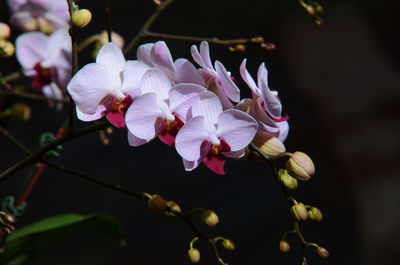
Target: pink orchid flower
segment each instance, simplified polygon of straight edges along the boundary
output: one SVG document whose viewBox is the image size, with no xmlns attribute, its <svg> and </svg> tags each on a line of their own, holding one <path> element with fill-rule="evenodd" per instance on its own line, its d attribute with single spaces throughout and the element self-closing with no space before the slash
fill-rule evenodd
<svg viewBox="0 0 400 265">
<path fill-rule="evenodd" d="M 215 93 L 220 99 L 224 109 L 229 109 L 234 107 L 231 101 L 236 102 L 240 101 L 240 91 L 232 79 L 230 72 L 227 71 L 222 63 L 218 61 L 215 61 L 215 69 L 212 64 L 210 56 L 209 47 L 208 42 L 202 41 L 200 45 L 200 52 L 194 44 L 191 48 L 191 53 L 193 58 L 202 68 L 200 72 L 205 80 L 207 89 Z"/>
<path fill-rule="evenodd" d="M 174 63 L 171 53 L 164 41 L 159 41 L 155 43 L 150 43 L 139 46 L 137 53 L 137 59 L 145 63 L 150 67 L 154 67 L 162 70 L 169 78 L 173 84 L 184 83 L 192 83 L 204 86 L 205 84 L 201 76 L 194 65 L 186 59 L 182 58 L 177 59 Z"/>
<path fill-rule="evenodd" d="M 237 158 L 243 156 L 245 147 L 251 142 L 257 131 L 258 126 L 255 119 L 242 111 L 234 109 L 223 110 L 221 103 L 217 96 L 208 90 L 200 94 L 193 103 L 192 108 L 192 118 L 181 128 L 176 137 L 175 143 L 177 152 L 182 156 L 185 168 L 188 172 L 195 168 L 202 162 L 214 172 L 218 174 L 224 174 L 224 164 L 227 157 Z"/>
<path fill-rule="evenodd" d="M 70 17 L 66 0 L 7 0 L 12 14 L 10 18 L 10 23 L 24 31 L 33 31 L 38 30 L 46 33 L 50 33 L 60 28 L 64 28 L 68 26 Z"/>
<path fill-rule="evenodd" d="M 125 128 L 125 121 L 124 117 L 127 110 L 135 98 L 140 95 L 137 87 L 140 80 L 138 76 L 142 76 L 142 72 L 147 70 L 142 63 L 135 61 L 126 61 L 119 47 L 113 43 L 106 43 L 100 50 L 97 56 L 95 63 L 91 63 L 85 66 L 79 71 L 75 75 L 68 84 L 68 91 L 75 103 L 78 118 L 83 121 L 91 121 L 99 119 L 104 116 L 116 127 L 121 128 Z"/>
<path fill-rule="evenodd" d="M 62 98 L 62 92 L 66 87 L 71 76 L 71 40 L 69 35 L 67 29 L 59 29 L 49 36 L 47 36 L 40 32 L 32 32 L 21 34 L 16 40 L 16 56 L 23 69 L 24 74 L 27 76 L 32 77 L 32 86 L 38 89 L 49 98 L 54 98 L 58 99 Z"/>
<path fill-rule="evenodd" d="M 258 134 L 263 134 L 268 135 L 271 137 L 276 137 L 283 143 L 287 137 L 289 128 L 287 120 L 289 119 L 287 115 L 282 116 L 282 105 L 277 95 L 277 91 L 270 90 L 268 86 L 268 72 L 263 62 L 258 69 L 257 85 L 246 69 L 246 59 L 244 59 L 240 68 L 240 72 L 243 79 L 251 89 L 253 97 L 253 99 L 243 99 L 237 106 L 237 108 L 247 112 L 255 118 L 259 123 Z"/>
<path fill-rule="evenodd" d="M 176 135 L 185 122 L 191 117 L 190 109 L 192 101 L 201 92 L 206 89 L 196 84 L 188 83 L 183 83 L 172 86 L 169 78 L 163 71 L 157 68 L 152 68 L 146 71 L 142 78 L 140 87 L 142 95 L 134 101 L 128 110 L 125 117 L 128 130 L 129 130 L 128 138 L 129 142 L 132 146 L 138 146 L 148 142 L 158 136 L 160 140 L 173 147 Z"/>
</svg>

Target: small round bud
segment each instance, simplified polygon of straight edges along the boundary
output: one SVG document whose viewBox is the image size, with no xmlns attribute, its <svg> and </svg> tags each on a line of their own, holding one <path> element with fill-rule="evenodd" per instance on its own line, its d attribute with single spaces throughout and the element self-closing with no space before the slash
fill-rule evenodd
<svg viewBox="0 0 400 265">
<path fill-rule="evenodd" d="M 325 11 L 322 6 L 316 3 L 315 7 L 315 11 L 319 14 L 323 14 Z"/>
<path fill-rule="evenodd" d="M 157 194 L 155 194 L 151 196 L 151 197 L 148 201 L 148 205 L 150 209 L 154 212 L 158 214 L 164 214 L 168 209 L 168 207 L 165 200 L 159 195 Z"/>
<path fill-rule="evenodd" d="M 9 38 L 11 34 L 11 30 L 8 24 L 1 22 L 0 23 L 0 39 L 7 39 Z"/>
<path fill-rule="evenodd" d="M 200 253 L 197 249 L 193 248 L 192 248 L 188 250 L 188 254 L 190 261 L 190 262 L 194 263 L 198 263 L 200 260 Z"/>
<path fill-rule="evenodd" d="M 231 240 L 227 239 L 224 239 L 222 243 L 222 246 L 226 249 L 232 251 L 235 249 L 235 245 L 234 244 Z"/>
<path fill-rule="evenodd" d="M 310 207 L 312 208 L 308 210 L 308 216 L 311 220 L 320 222 L 323 218 L 323 216 L 321 212 L 318 208 L 314 207 Z"/>
<path fill-rule="evenodd" d="M 253 142 L 267 157 L 272 158 L 276 157 L 277 156 L 286 151 L 285 146 L 277 137 L 272 137 L 266 134 L 260 133 L 258 133 L 253 140 Z"/>
<path fill-rule="evenodd" d="M 308 14 L 311 15 L 315 15 L 315 10 L 313 6 L 309 5 L 308 5 L 304 7 Z"/>
<path fill-rule="evenodd" d="M 329 254 L 329 253 L 325 248 L 318 246 L 316 251 L 317 253 L 320 257 L 325 259 L 328 258 Z"/>
<path fill-rule="evenodd" d="M 289 190 L 296 190 L 297 188 L 298 182 L 297 184 L 297 179 L 291 177 L 287 171 L 288 170 L 280 169 L 278 173 L 281 181 L 285 188 Z"/>
<path fill-rule="evenodd" d="M 2 39 L 0 39 L 0 57 L 6 58 L 7 57 L 12 57 L 10 56 L 14 55 L 15 49 L 14 45 L 10 42 L 6 40 Z"/>
<path fill-rule="evenodd" d="M 200 217 L 202 222 L 206 224 L 207 226 L 214 227 L 219 221 L 219 219 L 216 213 L 211 210 L 205 210 Z"/>
<path fill-rule="evenodd" d="M 11 107 L 11 111 L 10 118 L 16 121 L 23 121 L 21 122 L 27 121 L 30 119 L 31 115 L 31 109 L 28 105 L 21 103 L 16 103 Z"/>
<path fill-rule="evenodd" d="M 271 42 L 266 42 L 268 43 L 262 43 L 261 46 L 263 48 L 267 50 L 267 51 L 271 51 L 276 49 L 276 45 L 275 44 Z"/>
<path fill-rule="evenodd" d="M 310 179 L 312 175 L 313 176 L 315 172 L 315 168 L 313 162 L 309 156 L 302 152 L 296 151 L 298 152 L 293 153 L 291 157 L 287 162 L 286 164 L 286 168 L 291 176 L 304 181 Z"/>
<path fill-rule="evenodd" d="M 291 207 L 291 213 L 292 217 L 298 221 L 303 221 L 307 220 L 308 216 L 307 210 L 306 209 L 303 203 L 297 203 Z"/>
<path fill-rule="evenodd" d="M 285 240 L 281 240 L 279 244 L 279 250 L 283 253 L 288 253 L 290 249 L 290 244 Z"/>
<path fill-rule="evenodd" d="M 246 49 L 245 45 L 241 44 L 237 44 L 235 47 L 235 51 L 241 52 L 245 52 L 246 50 Z"/>
<path fill-rule="evenodd" d="M 180 207 L 176 202 L 172 201 L 168 201 L 167 204 L 167 206 L 171 209 L 175 210 L 177 212 L 181 212 L 181 208 Z M 166 216 L 171 217 L 176 217 L 176 214 L 173 213 L 169 211 L 167 211 L 165 212 Z"/>
<path fill-rule="evenodd" d="M 86 9 L 80 9 L 72 14 L 71 20 L 74 26 L 78 28 L 83 28 L 87 26 L 90 22 L 92 18 L 92 15 L 90 11 Z"/>
</svg>

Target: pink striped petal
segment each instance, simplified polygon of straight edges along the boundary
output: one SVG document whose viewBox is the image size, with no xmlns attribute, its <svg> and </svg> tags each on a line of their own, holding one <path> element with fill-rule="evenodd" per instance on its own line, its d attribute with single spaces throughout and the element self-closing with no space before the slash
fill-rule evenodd
<svg viewBox="0 0 400 265">
<path fill-rule="evenodd" d="M 258 127 L 257 123 L 255 119 L 249 115 L 239 110 L 231 109 L 232 110 L 227 110 L 220 114 L 218 118 L 218 125 L 216 133 L 217 137 L 225 141 L 230 147 L 232 151 L 236 151 L 240 150 L 244 148 L 251 142 L 255 135 L 257 131 Z"/>
<path fill-rule="evenodd" d="M 152 48 L 154 45 L 153 43 L 147 43 L 149 44 L 144 44 L 139 46 L 137 50 L 137 59 L 145 63 L 150 66 L 154 66 L 152 60 L 151 56 L 151 52 Z"/>
<path fill-rule="evenodd" d="M 240 91 L 238 87 L 236 85 L 231 78 L 231 76 L 227 71 L 223 65 L 218 61 L 216 61 L 215 64 L 216 71 L 218 75 L 218 80 L 217 84 L 222 87 L 223 90 L 229 99 L 237 103 L 240 99 Z"/>
<path fill-rule="evenodd" d="M 192 83 L 197 84 L 205 87 L 205 83 L 203 78 L 200 74 L 199 72 L 191 62 L 186 59 L 182 58 L 175 60 L 175 74 L 174 81 L 176 84 L 181 83 Z"/>
<path fill-rule="evenodd" d="M 143 94 L 148 93 L 152 93 L 156 94 L 159 99 L 163 101 L 164 100 L 168 99 L 168 93 L 172 86 L 170 80 L 164 72 L 159 69 L 155 68 L 151 68 L 145 72 L 141 80 L 141 84 L 140 86 L 142 95 Z"/>
<path fill-rule="evenodd" d="M 179 116 L 181 120 L 185 123 L 189 119 L 192 117 L 191 109 L 193 102 L 198 95 L 203 92 L 207 90 L 203 87 L 195 84 L 184 83 L 173 86 L 169 92 L 169 110 Z"/>
<path fill-rule="evenodd" d="M 199 95 L 193 103 L 192 108 L 192 113 L 193 117 L 200 116 L 204 116 L 205 128 L 209 133 L 214 133 L 216 129 L 215 126 L 218 120 L 218 116 L 222 113 L 222 106 L 220 101 L 217 96 L 213 93 L 209 91 L 205 91 L 200 93 Z"/>
<path fill-rule="evenodd" d="M 132 146 L 136 146 L 134 147 L 139 146 L 144 144 L 150 141 L 148 140 L 142 139 L 135 136 L 130 132 L 128 130 L 128 143 Z"/>
<path fill-rule="evenodd" d="M 120 89 L 121 83 L 122 73 L 126 63 L 124 56 L 122 52 L 118 46 L 114 43 L 111 42 L 104 45 L 100 50 L 98 54 L 96 59 L 96 63 L 104 66 L 108 73 L 107 75 L 109 79 L 110 84 L 112 85 L 114 89 Z"/>
<path fill-rule="evenodd" d="M 97 120 L 103 117 L 106 110 L 106 108 L 104 105 L 100 105 L 94 113 L 90 114 L 85 113 L 78 109 L 80 108 L 76 107 L 76 113 L 79 120 L 85 121 L 87 122 Z"/>
<path fill-rule="evenodd" d="M 165 42 L 163 41 L 158 41 L 152 47 L 150 56 L 151 56 L 153 64 L 158 68 L 162 70 L 167 74 L 170 79 L 173 79 L 175 71 L 175 68 L 173 60 L 170 52 Z"/>
<path fill-rule="evenodd" d="M 206 67 L 210 69 L 214 69 L 212 65 L 212 64 L 210 56 L 209 45 L 207 41 L 202 41 L 200 44 L 200 54 L 204 63 L 205 63 Z"/>
<path fill-rule="evenodd" d="M 261 92 L 259 88 L 257 86 L 254 80 L 249 73 L 246 68 L 246 59 L 244 59 L 240 67 L 240 73 L 243 79 L 252 91 L 253 97 L 257 96 L 261 96 Z"/>
<path fill-rule="evenodd" d="M 281 118 L 282 106 L 279 100 L 271 91 L 268 86 L 268 73 L 264 63 L 262 63 L 259 68 L 258 73 L 258 84 L 260 89 L 261 89 L 265 104 L 265 106 L 268 112 L 273 118 L 277 119 Z"/>
</svg>

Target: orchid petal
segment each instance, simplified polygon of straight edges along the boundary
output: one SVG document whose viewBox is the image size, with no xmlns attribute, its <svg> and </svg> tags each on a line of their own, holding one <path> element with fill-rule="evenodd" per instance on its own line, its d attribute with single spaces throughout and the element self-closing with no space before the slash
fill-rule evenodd
<svg viewBox="0 0 400 265">
<path fill-rule="evenodd" d="M 111 42 L 104 45 L 100 50 L 98 54 L 96 59 L 96 63 L 101 65 L 105 67 L 108 73 L 107 75 L 109 79 L 109 81 L 112 85 L 114 89 L 120 89 L 121 83 L 122 72 L 125 66 L 126 62 L 121 50 L 116 44 Z"/>
<path fill-rule="evenodd" d="M 104 112 L 106 111 L 106 107 L 104 105 L 100 105 L 96 110 L 94 113 L 89 114 L 82 112 L 77 106 L 76 109 L 76 113 L 79 120 L 85 121 L 87 122 L 100 119 L 101 118 L 104 116 Z"/>
<path fill-rule="evenodd" d="M 274 118 L 278 119 L 281 117 L 282 107 L 281 103 L 280 102 L 276 96 L 272 93 L 268 86 L 267 71 L 264 64 L 265 63 L 261 64 L 259 68 L 258 75 L 259 88 L 261 89 L 265 104 L 265 106 L 269 114 Z"/>
<path fill-rule="evenodd" d="M 145 72 L 142 78 L 140 88 L 141 88 L 141 92 L 142 94 L 149 93 L 155 93 L 160 100 L 164 100 L 168 99 L 168 93 L 172 86 L 171 87 L 171 82 L 164 72 L 159 69 L 155 68 L 151 68 Z"/>
<path fill-rule="evenodd" d="M 230 147 L 232 151 L 237 151 L 244 148 L 251 142 L 255 135 L 257 131 L 258 127 L 257 123 L 255 119 L 249 115 L 239 110 L 231 109 L 232 110 L 227 110 L 220 114 L 218 118 L 218 124 L 216 133 L 217 137 L 224 140 Z"/>
<path fill-rule="evenodd" d="M 207 91 L 204 87 L 194 84 L 187 83 L 177 84 L 177 85 L 173 86 L 169 92 L 169 110 L 177 114 L 184 123 L 189 119 L 190 119 L 192 115 L 191 110 L 192 104 L 196 97 L 202 92 Z"/>
<path fill-rule="evenodd" d="M 162 70 L 168 75 L 170 79 L 173 79 L 175 71 L 175 68 L 173 60 L 170 52 L 165 42 L 163 41 L 158 41 L 152 47 L 150 56 L 151 56 L 153 64 L 158 68 Z"/>
<path fill-rule="evenodd" d="M 278 122 L 277 125 L 279 129 L 279 134 L 278 138 L 283 142 L 285 141 L 288 135 L 289 129 L 289 125 L 287 121 L 282 121 L 284 122 Z"/>
<path fill-rule="evenodd" d="M 132 146 L 139 146 L 149 142 L 149 140 L 142 139 L 135 136 L 129 131 L 128 132 L 128 143 Z"/>
<path fill-rule="evenodd" d="M 123 78 L 121 90 L 123 93 L 128 94 L 134 99 L 142 95 L 140 89 L 141 80 L 145 72 L 150 69 L 150 67 L 142 61 L 135 60 L 133 61 L 127 61 L 123 72 Z"/>
<path fill-rule="evenodd" d="M 196 161 L 205 155 L 210 147 L 209 140 L 209 135 L 206 129 L 205 117 L 200 116 L 191 119 L 180 129 L 176 137 L 175 142 L 175 146 L 177 151 L 185 160 L 192 161 Z"/>
<path fill-rule="evenodd" d="M 68 85 L 67 89 L 72 98 L 79 109 L 83 112 L 89 114 L 93 114 L 97 109 L 106 96 L 111 95 L 115 95 L 115 91 L 109 82 L 108 74 L 107 69 L 103 66 L 96 63 L 92 63 L 87 65 L 77 72 Z"/>
<path fill-rule="evenodd" d="M 213 93 L 209 91 L 205 91 L 200 93 L 199 95 L 193 103 L 192 108 L 192 113 L 193 117 L 199 116 L 203 116 L 205 119 L 205 127 L 209 133 L 215 132 L 215 124 L 217 123 L 218 117 L 222 111 L 222 106 L 220 101 L 217 96 Z"/>
<path fill-rule="evenodd" d="M 137 137 L 146 140 L 150 140 L 154 138 L 158 135 L 160 127 L 160 120 L 162 120 L 163 114 L 159 107 L 158 100 L 156 94 L 152 93 L 147 93 L 140 97 L 135 100 L 129 108 L 125 116 L 126 121 L 126 125 L 130 132 Z"/>
<path fill-rule="evenodd" d="M 212 74 L 212 73 L 214 70 L 210 62 L 210 65 L 209 65 L 204 61 L 201 54 L 200 54 L 196 45 L 192 45 L 191 48 L 191 54 L 193 58 L 208 74 Z"/>
<path fill-rule="evenodd" d="M 13 14 L 10 19 L 10 24 L 14 25 L 20 29 L 24 31 L 30 31 L 37 30 L 38 26 L 38 24 L 36 20 L 32 14 L 30 12 L 26 11 L 20 11 Z"/>
<path fill-rule="evenodd" d="M 261 96 L 261 92 L 259 88 L 257 86 L 254 80 L 249 73 L 246 68 L 246 59 L 244 59 L 240 67 L 240 73 L 242 77 L 242 78 L 250 88 L 253 94 L 253 98 L 255 95 L 260 96 Z"/>
<path fill-rule="evenodd" d="M 210 69 L 214 69 L 212 65 L 212 64 L 210 56 L 209 45 L 207 41 L 202 41 L 200 44 L 200 54 L 204 63 L 205 63 L 206 67 Z"/>
<path fill-rule="evenodd" d="M 227 157 L 232 158 L 240 158 L 244 156 L 246 152 L 245 153 L 245 148 L 237 151 L 224 152 L 226 153 L 223 154 Z"/>
<path fill-rule="evenodd" d="M 41 62 L 46 55 L 46 49 L 48 38 L 43 33 L 37 32 L 32 32 L 30 33 L 26 33 L 19 36 L 16 40 L 16 55 L 17 59 L 24 69 L 32 69 L 37 63 Z"/>
<path fill-rule="evenodd" d="M 249 114 L 250 112 L 251 104 L 253 100 L 249 98 L 244 98 L 246 99 L 242 99 L 236 106 L 236 110 L 237 109 Z"/>
<path fill-rule="evenodd" d="M 149 44 L 144 44 L 139 46 L 137 50 L 137 59 L 145 63 L 150 66 L 154 66 L 152 60 L 151 56 L 151 52 L 152 48 L 154 45 L 153 43 L 147 43 Z"/>
<path fill-rule="evenodd" d="M 205 87 L 205 83 L 203 78 L 200 74 L 198 70 L 191 62 L 186 59 L 182 58 L 175 60 L 175 73 L 174 82 L 177 83 L 191 83 L 197 84 Z"/>
<path fill-rule="evenodd" d="M 237 103 L 240 99 L 240 91 L 239 89 L 232 80 L 230 75 L 222 64 L 218 61 L 216 61 L 215 64 L 216 71 L 218 75 L 218 80 L 217 84 L 223 88 L 223 90 L 226 94 L 229 99 Z"/>
<path fill-rule="evenodd" d="M 202 158 L 199 159 L 195 161 L 190 161 L 183 159 L 182 158 L 184 166 L 186 171 L 192 171 L 194 169 L 202 162 Z"/>
</svg>

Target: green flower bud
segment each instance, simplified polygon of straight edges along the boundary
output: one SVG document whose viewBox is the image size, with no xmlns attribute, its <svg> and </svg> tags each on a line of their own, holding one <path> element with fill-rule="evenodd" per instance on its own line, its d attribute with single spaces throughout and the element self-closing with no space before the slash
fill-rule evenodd
<svg viewBox="0 0 400 265">
<path fill-rule="evenodd" d="M 207 226 L 214 227 L 219 221 L 219 219 L 216 213 L 211 210 L 205 210 L 200 217 L 202 222 L 206 224 Z"/>
<path fill-rule="evenodd" d="M 0 39 L 0 57 L 6 58 L 7 57 L 12 57 L 10 56 L 14 55 L 15 49 L 14 45 L 10 42 L 6 40 L 2 39 Z"/>
<path fill-rule="evenodd" d="M 321 212 L 318 208 L 314 207 L 310 207 L 312 208 L 308 210 L 308 216 L 311 220 L 320 222 L 323 218 L 323 216 Z"/>
<path fill-rule="evenodd" d="M 166 202 L 160 195 L 156 194 L 155 194 L 151 196 L 151 197 L 148 201 L 148 205 L 150 209 L 154 212 L 158 214 L 164 214 L 168 209 L 167 203 Z"/>
<path fill-rule="evenodd" d="M 27 121 L 30 119 L 31 115 L 31 109 L 28 105 L 21 103 L 16 103 L 11 107 L 11 111 L 10 118 L 16 121 L 23 121 L 21 122 Z"/>
<path fill-rule="evenodd" d="M 168 207 L 173 209 L 174 210 L 178 212 L 181 212 L 181 208 L 180 207 L 176 202 L 172 201 L 168 201 L 167 204 Z M 165 214 L 166 216 L 171 217 L 176 217 L 176 214 L 173 213 L 169 211 L 166 211 Z"/>
<path fill-rule="evenodd" d="M 8 39 L 10 37 L 11 31 L 11 30 L 8 24 L 1 22 L 0 23 L 0 39 Z"/>
<path fill-rule="evenodd" d="M 200 253 L 197 249 L 193 248 L 192 248 L 188 250 L 188 254 L 189 258 L 192 263 L 198 263 L 200 260 Z"/>
<path fill-rule="evenodd" d="M 235 245 L 234 244 L 231 240 L 227 239 L 224 239 L 222 243 L 222 246 L 226 249 L 232 251 L 235 249 Z"/>
<path fill-rule="evenodd" d="M 328 258 L 329 254 L 329 253 L 325 248 L 318 246 L 316 251 L 317 253 L 320 257 L 325 259 Z"/>
<path fill-rule="evenodd" d="M 287 171 L 288 170 L 280 169 L 278 173 L 281 181 L 285 188 L 289 190 L 296 190 L 297 188 L 298 182 L 297 184 L 297 179 L 291 177 Z"/>
<path fill-rule="evenodd" d="M 90 11 L 86 9 L 80 9 L 72 14 L 71 20 L 74 26 L 78 28 L 83 28 L 87 26 L 90 22 L 92 18 L 92 15 Z"/>
<path fill-rule="evenodd" d="M 289 252 L 290 248 L 290 244 L 285 240 L 281 240 L 279 244 L 279 249 L 282 253 L 286 253 Z"/>
<path fill-rule="evenodd" d="M 291 207 L 291 213 L 292 217 L 298 221 L 303 221 L 307 220 L 308 216 L 308 214 L 306 208 L 303 203 L 297 203 Z"/>
<path fill-rule="evenodd" d="M 267 157 L 272 158 L 276 157 L 277 156 L 286 151 L 285 146 L 278 138 L 269 136 L 269 135 L 264 134 L 261 133 L 257 134 L 253 140 L 253 142 Z"/>
<path fill-rule="evenodd" d="M 309 156 L 302 152 L 296 152 L 292 154 L 293 155 L 289 159 L 286 164 L 286 168 L 291 176 L 304 181 L 310 179 L 312 175 L 313 176 L 315 172 L 315 168 L 313 162 Z"/>
</svg>

